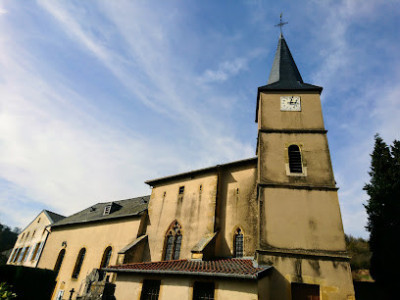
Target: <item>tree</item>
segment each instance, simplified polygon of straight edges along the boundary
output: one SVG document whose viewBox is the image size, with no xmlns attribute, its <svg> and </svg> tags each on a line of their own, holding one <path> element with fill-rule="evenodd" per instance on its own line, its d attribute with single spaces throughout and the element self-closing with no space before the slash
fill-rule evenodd
<svg viewBox="0 0 400 300">
<path fill-rule="evenodd" d="M 15 228 L 13 232 L 8 226 L 6 226 L 0 223 L 0 265 L 5 264 L 8 258 L 9 257 L 7 257 L 1 253 L 2 251 L 12 249 L 15 243 L 18 236 L 18 233 L 15 232 Z"/>
<path fill-rule="evenodd" d="M 351 270 L 354 271 L 358 270 L 369 269 L 370 263 L 371 253 L 369 249 L 368 241 L 362 238 L 358 238 L 345 234 L 346 247 L 348 252 L 351 258 L 350 262 Z"/>
<path fill-rule="evenodd" d="M 0 285 L 0 299 L 2 299 L 7 300 L 12 299 L 17 297 L 17 295 L 11 291 L 11 286 L 8 286 L 5 282 L 1 282 Z"/>
<path fill-rule="evenodd" d="M 369 243 L 372 254 L 371 259 L 370 273 L 377 283 L 387 286 L 394 286 L 400 266 L 400 261 L 398 256 L 400 252 L 400 142 L 395 140 L 390 148 L 379 135 L 376 135 L 374 149 L 371 155 L 371 168 L 369 174 L 371 178 L 369 183 L 363 186 L 369 197 L 365 206 L 368 216 L 368 223 L 366 228 L 370 233 L 370 238 Z"/>
</svg>

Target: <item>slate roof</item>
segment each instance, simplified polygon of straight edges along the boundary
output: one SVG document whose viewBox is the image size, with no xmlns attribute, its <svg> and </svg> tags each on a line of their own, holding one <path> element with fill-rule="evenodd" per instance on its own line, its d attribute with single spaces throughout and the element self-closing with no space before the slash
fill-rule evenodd
<svg viewBox="0 0 400 300">
<path fill-rule="evenodd" d="M 254 158 L 250 158 L 231 162 L 223 164 L 215 165 L 210 167 L 194 170 L 188 172 L 180 173 L 172 175 L 154 179 L 145 181 L 145 183 L 151 186 L 155 186 L 155 185 L 166 181 L 178 179 L 187 178 L 187 177 L 191 178 L 196 175 L 215 171 L 222 167 L 223 168 L 228 167 L 232 167 L 242 165 L 257 163 L 257 157 L 252 157 Z"/>
<path fill-rule="evenodd" d="M 287 44 L 282 34 L 278 42 L 278 46 L 275 55 L 269 78 L 267 84 L 258 88 L 257 100 L 256 119 L 256 123 L 258 120 L 258 116 L 259 96 L 260 92 L 265 91 L 315 91 L 321 93 L 323 88 L 322 87 L 310 84 L 304 82 L 294 60 Z"/>
<path fill-rule="evenodd" d="M 44 210 L 44 212 L 49 218 L 51 222 L 51 223 L 55 223 L 65 218 L 65 216 L 60 215 L 56 213 L 52 212 L 48 210 Z"/>
<path fill-rule="evenodd" d="M 149 195 L 140 197 L 123 200 L 102 203 L 98 203 L 79 212 L 59 221 L 51 226 L 52 228 L 56 227 L 77 224 L 100 221 L 140 215 L 147 209 L 150 197 Z M 107 215 L 103 215 L 104 209 L 106 206 L 112 204 L 118 208 Z"/>
<path fill-rule="evenodd" d="M 245 279 L 251 279 L 255 280 L 264 277 L 272 266 L 257 266 L 253 260 L 249 259 L 224 259 L 208 261 L 192 260 L 182 259 L 184 260 L 175 260 L 152 262 L 135 263 L 122 265 L 110 266 L 104 270 L 119 273 L 154 274 L 177 275 L 212 277 L 219 277 Z"/>
</svg>

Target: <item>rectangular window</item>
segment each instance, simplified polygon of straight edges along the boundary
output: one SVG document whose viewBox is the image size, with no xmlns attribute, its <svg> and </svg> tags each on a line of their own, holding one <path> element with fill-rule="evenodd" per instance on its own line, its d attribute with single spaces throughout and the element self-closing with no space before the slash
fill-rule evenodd
<svg viewBox="0 0 400 300">
<path fill-rule="evenodd" d="M 21 248 L 18 248 L 12 262 L 17 262 L 18 259 L 21 252 Z"/>
<path fill-rule="evenodd" d="M 30 260 L 33 261 L 37 258 L 36 257 L 38 250 L 40 246 L 40 243 L 37 243 L 32 253 Z"/>
<path fill-rule="evenodd" d="M 44 245 L 44 242 L 41 242 L 38 249 L 35 257 L 34 260 L 38 260 L 39 257 L 41 253 L 42 249 Z"/>
<path fill-rule="evenodd" d="M 16 254 L 18 250 L 16 247 L 15 249 L 13 249 L 12 253 L 9 258 L 9 263 L 12 263 Z"/>
<path fill-rule="evenodd" d="M 301 300 L 305 299 L 310 300 L 318 300 L 320 299 L 319 292 L 319 285 L 305 284 L 297 283 L 293 283 L 292 282 L 291 287 L 292 300 Z"/>
<path fill-rule="evenodd" d="M 179 195 L 185 194 L 184 193 L 184 188 L 186 187 L 182 186 L 180 187 L 179 188 Z"/>
<path fill-rule="evenodd" d="M 26 248 L 21 248 L 21 251 L 18 258 L 17 263 L 19 263 L 24 259 L 26 251 L 27 248 L 25 247 Z"/>
<path fill-rule="evenodd" d="M 215 286 L 213 282 L 195 282 L 193 288 L 193 300 L 214 300 L 214 292 Z"/>
<path fill-rule="evenodd" d="M 30 247 L 26 247 L 26 250 L 23 258 L 23 262 L 25 262 L 27 259 L 30 249 Z"/>
<path fill-rule="evenodd" d="M 111 205 L 107 205 L 104 209 L 103 215 L 109 215 L 111 211 Z"/>
<path fill-rule="evenodd" d="M 144 280 L 143 283 L 141 295 L 140 300 L 158 300 L 160 287 L 161 281 L 159 280 Z"/>
</svg>

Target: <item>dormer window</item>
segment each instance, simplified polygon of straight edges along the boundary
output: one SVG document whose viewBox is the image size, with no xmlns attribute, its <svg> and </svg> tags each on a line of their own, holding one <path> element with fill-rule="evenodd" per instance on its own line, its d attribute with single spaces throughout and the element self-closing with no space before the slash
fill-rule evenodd
<svg viewBox="0 0 400 300">
<path fill-rule="evenodd" d="M 104 210 L 103 215 L 109 215 L 111 212 L 112 204 L 105 206 Z"/>
<path fill-rule="evenodd" d="M 114 202 L 113 202 L 106 204 L 104 208 L 103 215 L 104 216 L 108 215 L 114 212 L 119 210 L 122 206 Z"/>
</svg>

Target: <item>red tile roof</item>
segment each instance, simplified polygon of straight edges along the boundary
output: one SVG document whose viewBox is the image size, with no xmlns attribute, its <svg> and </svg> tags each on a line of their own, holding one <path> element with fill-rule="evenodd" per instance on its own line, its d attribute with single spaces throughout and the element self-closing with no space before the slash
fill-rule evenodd
<svg viewBox="0 0 400 300">
<path fill-rule="evenodd" d="M 174 275 L 210 276 L 215 277 L 227 277 L 249 279 L 257 279 L 263 277 L 266 273 L 266 271 L 272 267 L 268 266 L 257 266 L 253 260 L 247 259 L 221 259 L 219 260 L 206 261 L 194 260 L 176 260 L 152 262 L 148 262 L 111 266 L 105 269 L 107 271 L 118 272 L 157 274 Z"/>
</svg>

